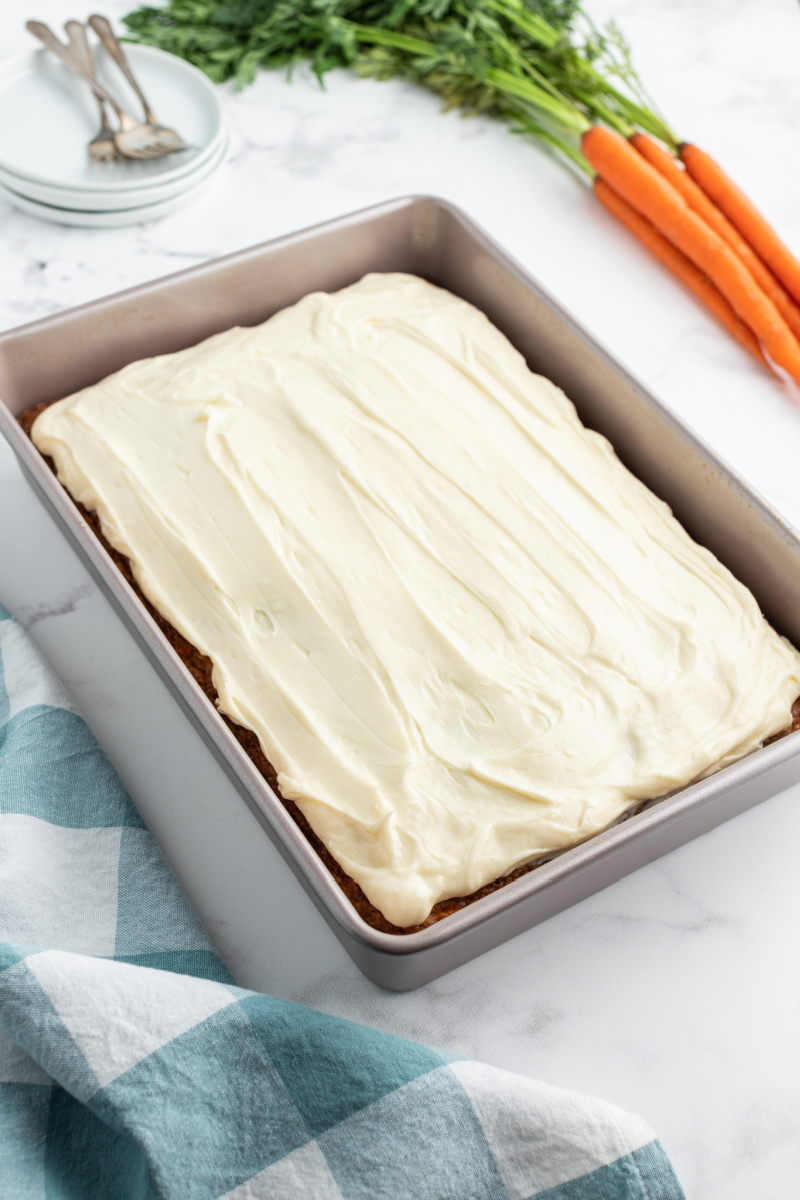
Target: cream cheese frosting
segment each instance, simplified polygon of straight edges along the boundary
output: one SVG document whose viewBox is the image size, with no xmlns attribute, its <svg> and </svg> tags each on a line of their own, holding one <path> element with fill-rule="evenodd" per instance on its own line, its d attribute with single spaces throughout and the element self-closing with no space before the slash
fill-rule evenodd
<svg viewBox="0 0 800 1200">
<path fill-rule="evenodd" d="M 666 794 L 749 753 L 791 722 L 791 704 L 800 691 L 800 654 L 763 619 L 753 596 L 706 549 L 694 543 L 663 504 L 619 462 L 607 440 L 582 426 L 570 401 L 550 382 L 531 373 L 521 356 L 475 307 L 413 276 L 372 275 L 336 294 L 313 294 L 256 328 L 234 328 L 185 351 L 137 363 L 43 411 L 32 436 L 73 496 L 98 514 L 110 544 L 129 558 L 143 592 L 174 627 L 211 660 L 221 711 L 257 734 L 285 797 L 295 800 L 320 838 L 388 920 L 403 928 L 423 921 L 439 899 L 466 895 L 524 863 L 592 837 L 637 802 Z"/>
</svg>

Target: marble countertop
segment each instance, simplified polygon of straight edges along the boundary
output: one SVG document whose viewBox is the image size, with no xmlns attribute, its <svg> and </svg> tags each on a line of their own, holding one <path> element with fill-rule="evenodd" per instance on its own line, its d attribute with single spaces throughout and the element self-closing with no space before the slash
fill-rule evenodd
<svg viewBox="0 0 800 1200">
<path fill-rule="evenodd" d="M 392 995 L 367 982 L 353 966 L 23 478 L 5 444 L 0 445 L 0 595 L 25 624 L 62 676 L 109 754 L 239 982 L 615 1102 L 643 1115 L 656 1128 L 693 1200 L 752 1200 L 797 1194 L 800 1177 L 800 975 L 797 934 L 800 923 L 800 785 L 787 791 L 492 952 L 412 994 Z M 542 152 L 490 122 L 439 114 L 437 100 L 410 86 L 331 75 L 324 93 L 302 69 L 291 82 L 266 72 L 245 92 L 223 89 L 234 136 L 226 169 L 215 187 L 191 207 L 152 224 L 117 230 L 79 230 L 41 223 L 0 203 L 0 329 L 14 326 L 257 242 L 400 194 L 428 192 L 456 201 L 528 267 L 558 299 L 796 525 L 800 525 L 800 401 L 750 361 L 677 284 L 601 211 L 587 189 Z M 638 67 L 675 128 L 719 157 L 800 254 L 800 5 L 784 0 L 593 0 L 593 16 L 615 16 L 633 44 Z M 32 46 L 23 21 L 33 15 L 57 25 L 71 14 L 60 0 L 26 0 L 0 9 L 0 41 L 4 57 Z M 130 5 L 106 0 L 105 11 L 119 17 Z"/>
</svg>

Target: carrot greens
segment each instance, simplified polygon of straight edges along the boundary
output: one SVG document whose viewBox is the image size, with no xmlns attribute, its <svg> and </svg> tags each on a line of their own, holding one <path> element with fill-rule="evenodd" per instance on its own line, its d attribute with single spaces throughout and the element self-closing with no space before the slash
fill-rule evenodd
<svg viewBox="0 0 800 1200">
<path fill-rule="evenodd" d="M 598 120 L 626 136 L 643 129 L 675 149 L 676 139 L 647 96 L 632 63 L 629 48 L 613 23 L 600 31 L 574 0 L 171 0 L 165 8 L 142 7 L 124 19 L 131 37 L 184 57 L 205 71 L 215 81 L 234 79 L 240 86 L 252 82 L 259 67 L 289 67 L 307 60 L 320 80 L 331 69 L 345 67 L 378 79 L 398 77 L 421 84 L 441 97 L 446 107 L 499 117 L 563 155 L 571 164 L 590 172 L 580 149 L 580 135 Z"/>
</svg>

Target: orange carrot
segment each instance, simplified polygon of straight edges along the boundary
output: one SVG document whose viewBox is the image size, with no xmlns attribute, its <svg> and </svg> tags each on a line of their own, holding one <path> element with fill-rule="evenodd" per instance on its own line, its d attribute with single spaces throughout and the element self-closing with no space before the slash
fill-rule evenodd
<svg viewBox="0 0 800 1200">
<path fill-rule="evenodd" d="M 724 214 L 783 284 L 795 300 L 800 304 L 800 264 L 748 198 L 709 155 L 692 144 L 684 143 L 679 150 L 688 173 Z"/>
<path fill-rule="evenodd" d="M 634 209 L 601 178 L 596 176 L 594 183 L 595 194 L 604 207 L 616 217 L 709 308 L 739 343 L 763 365 L 768 365 L 750 328 L 742 322 L 726 299 L 707 277 L 645 218 Z"/>
<path fill-rule="evenodd" d="M 728 243 L 744 263 L 761 289 L 772 301 L 796 336 L 800 338 L 800 309 L 770 271 L 737 230 L 676 160 L 653 139 L 646 134 L 636 133 L 629 139 L 634 148 L 679 191 L 691 208 L 695 210 L 706 223 Z"/>
<path fill-rule="evenodd" d="M 592 126 L 582 137 L 582 149 L 587 161 L 629 204 L 646 217 L 716 285 L 743 321 L 752 329 L 767 355 L 800 384 L 800 346 L 774 305 L 763 293 L 741 261 L 730 248 L 686 203 L 680 193 L 637 153 L 624 137 L 604 127 Z"/>
</svg>

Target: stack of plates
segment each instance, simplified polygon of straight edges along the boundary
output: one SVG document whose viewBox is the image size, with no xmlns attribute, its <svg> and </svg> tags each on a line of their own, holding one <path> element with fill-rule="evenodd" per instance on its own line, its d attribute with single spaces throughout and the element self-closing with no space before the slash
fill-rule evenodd
<svg viewBox="0 0 800 1200">
<path fill-rule="evenodd" d="M 184 61 L 154 48 L 133 45 L 125 46 L 132 67 L 160 122 L 176 129 L 190 149 L 151 160 L 96 163 L 90 160 L 86 144 L 99 132 L 100 118 L 97 103 L 88 86 L 44 48 L 8 61 L 0 67 L 0 195 L 24 211 L 47 220 L 69 225 L 111 227 L 137 223 L 160 217 L 190 202 L 207 187 L 225 160 L 228 144 L 228 130 L 218 93 L 204 74 Z M 98 78 L 134 118 L 141 119 L 141 107 L 118 69 L 101 50 L 96 55 Z"/>
</svg>

